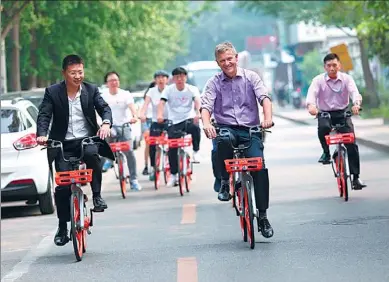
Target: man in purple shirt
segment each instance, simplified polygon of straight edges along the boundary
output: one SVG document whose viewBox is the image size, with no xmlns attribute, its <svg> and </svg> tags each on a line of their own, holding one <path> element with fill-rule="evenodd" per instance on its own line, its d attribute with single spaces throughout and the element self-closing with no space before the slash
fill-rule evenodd
<svg viewBox="0 0 389 282">
<path fill-rule="evenodd" d="M 325 136 L 329 134 L 331 130 L 331 124 L 345 124 L 345 126 L 339 130 L 343 133 L 354 133 L 354 128 L 351 118 L 345 119 L 344 114 L 348 107 L 350 98 L 353 102 L 352 111 L 354 115 L 358 115 L 362 101 L 362 97 L 360 94 L 352 77 L 345 73 L 339 72 L 341 67 L 339 58 L 336 54 L 332 53 L 324 56 L 324 66 L 326 73 L 318 75 L 313 79 L 308 91 L 306 102 L 309 113 L 314 116 L 317 116 L 319 111 L 330 112 L 330 118 L 318 116 L 318 136 L 324 152 L 318 161 L 323 164 L 329 164 L 331 159 L 329 147 L 326 143 Z M 358 147 L 355 143 L 345 145 L 349 155 L 349 163 L 350 173 L 353 174 L 353 189 L 360 190 L 367 186 L 359 179 L 360 169 L 360 163 Z"/>
<path fill-rule="evenodd" d="M 250 141 L 249 128 L 260 125 L 259 115 L 258 102 L 262 105 L 264 113 L 264 120 L 261 124 L 263 128 L 270 128 L 272 125 L 272 105 L 266 88 L 258 74 L 252 71 L 237 67 L 238 55 L 233 45 L 227 41 L 216 46 L 215 51 L 215 57 L 218 64 L 222 71 L 211 78 L 207 83 L 201 99 L 201 113 L 203 124 L 203 128 L 207 137 L 213 139 L 217 136 L 216 131 L 210 120 L 212 114 L 217 124 L 222 128 L 226 128 L 237 142 L 236 146 L 239 144 L 246 144 Z M 269 203 L 269 181 L 267 169 L 265 167 L 260 171 L 251 173 L 254 181 L 255 198 L 259 213 L 259 220 L 258 229 L 266 239 L 273 236 L 273 229 L 270 224 L 266 213 Z M 219 136 L 217 139 L 217 147 L 219 167 L 221 171 L 221 187 L 217 198 L 221 201 L 230 201 L 229 188 L 229 176 L 224 164 L 224 159 L 231 159 L 233 152 L 228 138 Z M 246 151 L 246 157 L 263 157 L 263 145 L 260 133 L 253 133 L 252 137 L 252 146 Z"/>
</svg>

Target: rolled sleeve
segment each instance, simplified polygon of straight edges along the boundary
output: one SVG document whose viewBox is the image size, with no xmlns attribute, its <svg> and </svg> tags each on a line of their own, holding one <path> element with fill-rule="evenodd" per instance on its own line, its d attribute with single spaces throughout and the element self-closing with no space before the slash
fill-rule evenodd
<svg viewBox="0 0 389 282">
<path fill-rule="evenodd" d="M 317 102 L 317 99 L 319 91 L 319 86 L 318 79 L 317 77 L 313 79 L 310 86 L 309 87 L 306 99 L 306 106 L 312 105 L 316 106 Z"/>
<path fill-rule="evenodd" d="M 252 82 L 254 92 L 258 101 L 260 104 L 261 105 L 263 104 L 263 100 L 267 98 L 270 100 L 271 100 L 270 95 L 269 97 L 269 92 L 267 88 L 262 80 L 258 74 L 254 72 L 252 72 L 250 76 L 251 84 Z"/>
<path fill-rule="evenodd" d="M 211 115 L 213 113 L 214 105 L 216 97 L 216 88 L 213 79 L 209 79 L 207 83 L 202 94 L 201 95 L 201 103 L 200 112 L 202 109 L 206 109 Z"/>
<path fill-rule="evenodd" d="M 351 76 L 348 76 L 348 80 L 347 87 L 349 94 L 350 92 L 350 97 L 353 103 L 359 102 L 360 103 L 362 102 L 362 98 L 361 94 L 360 94 L 358 89 L 354 80 Z"/>
</svg>

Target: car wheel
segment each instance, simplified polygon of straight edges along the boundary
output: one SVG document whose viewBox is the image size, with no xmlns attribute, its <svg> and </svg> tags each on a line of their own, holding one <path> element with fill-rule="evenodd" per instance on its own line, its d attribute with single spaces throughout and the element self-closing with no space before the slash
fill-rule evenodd
<svg viewBox="0 0 389 282">
<path fill-rule="evenodd" d="M 44 194 L 38 195 L 39 203 L 39 207 L 42 214 L 50 214 L 54 213 L 54 206 L 53 201 L 54 203 L 52 191 L 53 191 L 53 177 L 51 172 L 49 172 L 47 187 L 47 191 Z"/>
</svg>

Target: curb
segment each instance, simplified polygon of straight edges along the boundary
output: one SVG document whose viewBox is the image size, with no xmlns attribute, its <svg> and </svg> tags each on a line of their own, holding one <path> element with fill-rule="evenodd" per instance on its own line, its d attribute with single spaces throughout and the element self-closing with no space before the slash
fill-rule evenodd
<svg viewBox="0 0 389 282">
<path fill-rule="evenodd" d="M 389 145 L 386 145 L 382 144 L 363 138 L 358 137 L 357 140 L 358 144 L 360 144 L 373 149 L 389 154 Z M 312 124 L 306 121 L 302 120 L 294 119 L 280 114 L 274 113 L 273 114 L 274 116 L 287 120 L 300 125 L 312 125 Z"/>
</svg>

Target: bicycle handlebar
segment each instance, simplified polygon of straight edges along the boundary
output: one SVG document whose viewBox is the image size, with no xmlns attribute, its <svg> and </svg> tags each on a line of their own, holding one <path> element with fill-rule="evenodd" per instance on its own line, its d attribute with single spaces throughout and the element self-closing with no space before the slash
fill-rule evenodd
<svg viewBox="0 0 389 282">
<path fill-rule="evenodd" d="M 98 143 L 102 144 L 100 137 L 98 136 L 94 136 L 90 137 L 87 137 L 82 139 L 81 144 L 81 150 L 80 157 L 78 158 L 67 159 L 64 157 L 63 144 L 61 141 L 50 139 L 47 140 L 47 147 L 43 148 L 43 149 L 47 148 L 52 149 L 60 149 L 62 157 L 65 162 L 79 162 L 84 156 L 84 147 L 90 145 L 92 145 Z"/>
<path fill-rule="evenodd" d="M 250 148 L 252 144 L 252 134 L 266 132 L 272 132 L 259 125 L 260 126 L 249 127 L 249 145 L 245 146 L 243 144 L 239 144 L 238 147 L 234 147 L 232 140 L 232 135 L 229 129 L 227 128 L 220 128 L 220 126 L 215 123 L 212 125 L 214 125 L 218 137 L 228 137 L 230 142 L 231 147 L 235 150 L 246 150 Z M 274 122 L 272 122 L 272 127 L 274 126 Z"/>
<path fill-rule="evenodd" d="M 192 118 L 185 120 L 185 125 L 184 130 L 176 130 L 175 129 L 174 134 L 178 134 L 183 137 L 184 136 L 187 134 L 187 129 L 188 125 L 192 124 L 194 123 L 194 119 Z"/>
<path fill-rule="evenodd" d="M 331 119 L 331 117 L 330 112 L 326 111 L 319 111 L 317 115 L 316 114 L 316 118 L 320 118 L 318 117 L 324 118 Z M 354 115 L 353 114 L 350 110 L 346 110 L 343 115 L 344 120 L 345 119 L 350 118 Z M 333 125 L 331 122 L 331 128 L 334 129 L 338 129 L 346 126 L 346 123 L 339 124 Z M 358 109 L 361 111 L 362 111 L 362 108 Z"/>
</svg>

